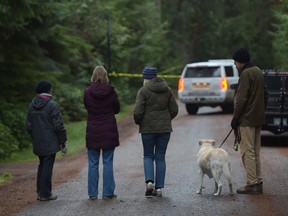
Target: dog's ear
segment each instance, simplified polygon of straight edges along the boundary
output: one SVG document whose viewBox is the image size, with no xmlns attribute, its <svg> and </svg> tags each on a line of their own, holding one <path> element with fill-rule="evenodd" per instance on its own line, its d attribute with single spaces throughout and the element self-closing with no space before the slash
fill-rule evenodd
<svg viewBox="0 0 288 216">
<path fill-rule="evenodd" d="M 199 140 L 199 145 L 200 147 L 203 143 L 203 140 Z"/>
<path fill-rule="evenodd" d="M 212 145 L 213 147 L 215 145 L 216 141 L 212 139 L 209 140 L 209 141 Z"/>
</svg>

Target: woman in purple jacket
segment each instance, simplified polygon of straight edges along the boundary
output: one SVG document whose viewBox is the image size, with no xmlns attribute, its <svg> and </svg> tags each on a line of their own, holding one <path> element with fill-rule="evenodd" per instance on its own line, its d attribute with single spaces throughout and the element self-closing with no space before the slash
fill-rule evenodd
<svg viewBox="0 0 288 216">
<path fill-rule="evenodd" d="M 113 159 L 115 147 L 119 146 L 119 138 L 117 125 L 115 117 L 115 114 L 119 113 L 120 109 L 120 105 L 117 94 L 111 85 L 110 87 L 107 72 L 103 66 L 97 66 L 94 70 L 91 79 L 91 83 L 89 87 L 84 90 L 84 105 L 88 112 L 86 132 L 86 144 L 88 155 L 88 194 L 90 199 L 97 199 L 98 193 L 99 169 L 99 164 L 100 154 L 102 150 L 103 170 L 103 184 L 102 199 L 112 199 L 118 197 L 114 194 L 115 184 L 113 172 Z"/>
</svg>

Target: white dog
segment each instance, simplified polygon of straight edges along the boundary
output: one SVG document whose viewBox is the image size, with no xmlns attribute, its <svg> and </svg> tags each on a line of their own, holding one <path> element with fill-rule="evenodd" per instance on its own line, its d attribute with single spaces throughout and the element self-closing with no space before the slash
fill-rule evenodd
<svg viewBox="0 0 288 216">
<path fill-rule="evenodd" d="M 231 179 L 232 179 L 230 167 L 230 160 L 228 154 L 224 149 L 218 148 L 214 148 L 215 142 L 215 140 L 209 139 L 204 139 L 199 141 L 200 149 L 197 155 L 198 158 L 197 163 L 199 167 L 200 181 L 201 183 L 199 189 L 196 193 L 201 194 L 203 186 L 203 182 L 204 174 L 205 174 L 210 178 L 214 177 L 215 183 L 215 188 L 214 195 L 218 196 L 219 195 L 221 194 L 222 186 L 222 184 L 220 180 L 222 173 L 224 173 L 224 175 L 227 179 L 229 184 L 230 195 L 233 195 L 233 192 Z"/>
</svg>

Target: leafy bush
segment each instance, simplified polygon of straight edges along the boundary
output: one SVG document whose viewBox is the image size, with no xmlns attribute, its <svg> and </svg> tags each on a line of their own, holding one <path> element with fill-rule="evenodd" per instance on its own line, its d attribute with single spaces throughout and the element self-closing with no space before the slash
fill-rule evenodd
<svg viewBox="0 0 288 216">
<path fill-rule="evenodd" d="M 72 122 L 81 120 L 85 119 L 86 115 L 86 111 L 84 107 L 83 100 L 83 95 L 84 89 L 82 89 L 74 87 L 67 85 L 61 85 L 57 90 L 55 93 L 55 97 L 53 98 L 60 108 L 65 121 L 72 121 Z"/>
<path fill-rule="evenodd" d="M 9 158 L 13 152 L 17 150 L 18 148 L 19 143 L 18 142 L 14 137 L 11 130 L 6 126 L 2 123 L 0 123 L 0 160 L 2 160 L 6 158 Z"/>
<path fill-rule="evenodd" d="M 119 100 L 121 104 L 121 106 L 132 104 L 136 103 L 135 102 L 136 97 L 138 89 L 142 87 L 143 83 L 143 82 L 142 78 L 136 78 L 120 77 L 116 77 L 114 78 L 110 78 L 110 80 L 112 85 L 115 89 L 118 95 Z"/>
<path fill-rule="evenodd" d="M 17 108 L 7 107 L 5 111 L 5 112 L 2 113 L 2 123 L 7 126 L 10 130 L 12 135 L 18 142 L 18 148 L 21 150 L 26 148 L 30 146 L 31 144 L 31 140 L 29 136 L 26 131 L 26 125 L 25 127 L 26 117 L 26 110 L 24 110 L 19 107 Z"/>
</svg>

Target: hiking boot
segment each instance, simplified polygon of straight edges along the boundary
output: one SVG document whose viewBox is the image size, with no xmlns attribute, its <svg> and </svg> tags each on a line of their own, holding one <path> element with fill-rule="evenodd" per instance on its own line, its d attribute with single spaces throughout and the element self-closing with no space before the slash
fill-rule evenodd
<svg viewBox="0 0 288 216">
<path fill-rule="evenodd" d="M 250 195 L 258 194 L 262 194 L 263 192 L 262 184 L 255 184 L 253 185 L 247 185 L 241 188 L 237 189 L 236 193 L 237 192 L 239 194 L 252 194 Z"/>
<path fill-rule="evenodd" d="M 158 197 L 162 197 L 162 192 L 161 188 L 160 188 L 153 190 L 153 191 L 152 195 Z"/>
<path fill-rule="evenodd" d="M 146 185 L 145 197 L 146 196 L 152 196 L 154 189 L 153 183 L 152 182 L 148 182 Z"/>
<path fill-rule="evenodd" d="M 47 201 L 56 200 L 57 198 L 57 196 L 56 195 L 52 195 L 52 193 L 50 197 L 38 197 L 37 200 L 42 201 Z"/>
<path fill-rule="evenodd" d="M 104 200 L 109 200 L 117 198 L 117 195 L 107 195 L 109 196 L 103 195 L 102 198 Z"/>
<path fill-rule="evenodd" d="M 261 193 L 263 193 L 263 182 L 261 182 L 257 184 Z"/>
</svg>

